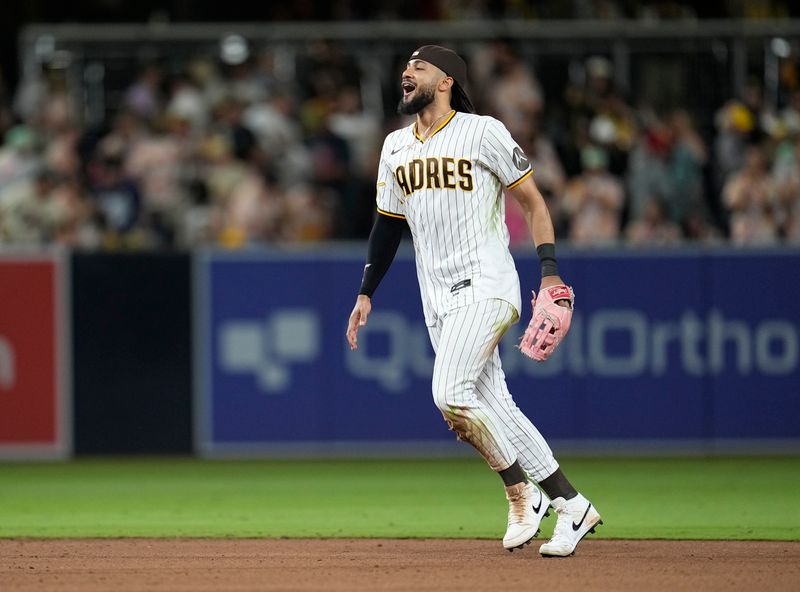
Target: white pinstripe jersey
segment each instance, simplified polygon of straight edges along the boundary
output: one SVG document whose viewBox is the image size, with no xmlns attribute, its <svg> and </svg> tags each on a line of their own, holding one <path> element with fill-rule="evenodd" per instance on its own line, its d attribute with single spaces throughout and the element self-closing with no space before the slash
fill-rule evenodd
<svg viewBox="0 0 800 592">
<path fill-rule="evenodd" d="M 520 314 L 521 306 L 519 279 L 508 246 L 509 242 L 502 187 L 514 188 L 533 172 L 526 157 L 503 124 L 494 118 L 453 111 L 425 142 L 418 136 L 414 124 L 391 133 L 384 141 L 377 180 L 377 206 L 380 214 L 406 219 L 412 233 L 416 256 L 416 263 L 426 325 L 433 326 L 437 318 L 458 307 L 489 298 L 507 300 Z"/>
</svg>

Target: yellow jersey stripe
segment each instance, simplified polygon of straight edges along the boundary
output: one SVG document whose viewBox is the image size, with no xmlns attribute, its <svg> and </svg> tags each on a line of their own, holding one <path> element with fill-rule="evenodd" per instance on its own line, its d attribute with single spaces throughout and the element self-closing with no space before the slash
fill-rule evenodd
<svg viewBox="0 0 800 592">
<path fill-rule="evenodd" d="M 512 189 L 516 187 L 521 183 L 533 173 L 533 169 L 532 168 L 527 172 L 520 178 L 509 185 L 508 184 L 507 189 Z"/>
<path fill-rule="evenodd" d="M 377 210 L 380 214 L 391 217 L 405 220 L 406 219 L 404 215 L 389 212 L 381 210 L 379 207 Z"/>
<path fill-rule="evenodd" d="M 456 113 L 454 109 L 441 125 L 425 140 L 418 135 L 416 122 L 414 128 L 414 134 L 417 139 L 424 143 L 425 141 L 429 140 L 448 124 L 452 120 Z"/>
</svg>

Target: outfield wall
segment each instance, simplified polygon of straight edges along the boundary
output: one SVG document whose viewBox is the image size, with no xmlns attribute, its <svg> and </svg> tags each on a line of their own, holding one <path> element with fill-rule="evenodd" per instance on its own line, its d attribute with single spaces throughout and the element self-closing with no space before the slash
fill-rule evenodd
<svg viewBox="0 0 800 592">
<path fill-rule="evenodd" d="M 603 453 L 800 451 L 800 253 L 796 251 L 726 251 L 576 251 L 560 257 L 563 275 L 576 287 L 576 316 L 569 336 L 554 358 L 542 365 L 525 359 L 513 349 L 524 327 L 515 325 L 501 346 L 506 379 L 519 405 L 561 450 Z M 422 317 L 413 259 L 407 251 L 397 259 L 375 296 L 369 324 L 360 331 L 360 349 L 351 353 L 343 335 L 363 267 L 363 249 L 332 248 L 323 252 L 205 253 L 195 258 L 196 334 L 196 450 L 205 455 L 277 454 L 286 455 L 453 453 L 462 452 L 431 402 L 430 381 L 433 357 Z M 535 286 L 538 264 L 529 254 L 516 257 L 526 294 Z"/>
<path fill-rule="evenodd" d="M 57 458 L 71 454 L 199 454 L 213 457 L 259 455 L 283 456 L 472 455 L 472 449 L 456 442 L 430 400 L 430 377 L 433 359 L 422 317 L 413 259 L 406 244 L 375 297 L 369 324 L 361 330 L 359 350 L 351 353 L 343 336 L 363 266 L 364 246 L 327 245 L 308 249 L 164 254 L 8 254 L 0 259 L 0 458 Z M 726 251 L 561 251 L 561 270 L 577 290 L 576 313 L 570 335 L 555 356 L 543 365 L 525 359 L 513 349 L 523 327 L 517 324 L 502 343 L 503 364 L 512 394 L 559 452 L 632 454 L 799 453 L 800 444 L 800 251 Z M 525 294 L 535 287 L 538 265 L 530 255 L 517 256 Z"/>
<path fill-rule="evenodd" d="M 72 448 L 72 428 L 69 345 L 70 316 L 68 311 L 69 291 L 68 259 L 58 252 L 36 253 L 0 253 L 0 458 L 32 458 L 57 459 L 69 456 Z"/>
<path fill-rule="evenodd" d="M 76 454 L 188 454 L 192 452 L 191 414 L 192 392 L 190 256 L 186 253 L 151 253 L 129 254 L 101 253 L 75 253 L 71 260 L 73 337 L 72 343 L 74 403 L 74 446 Z"/>
</svg>

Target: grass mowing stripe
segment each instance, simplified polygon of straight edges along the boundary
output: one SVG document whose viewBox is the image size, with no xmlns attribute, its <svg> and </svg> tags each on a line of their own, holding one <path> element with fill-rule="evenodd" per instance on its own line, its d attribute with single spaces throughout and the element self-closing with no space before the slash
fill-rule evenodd
<svg viewBox="0 0 800 592">
<path fill-rule="evenodd" d="M 82 460 L 61 464 L 0 464 L 0 537 L 96 537 L 143 536 L 274 537 L 441 537 L 502 538 L 507 508 L 500 481 L 480 460 L 334 461 L 225 461 L 119 459 L 111 460 Z M 673 459 L 602 459 L 565 459 L 562 464 L 567 475 L 596 504 L 606 523 L 597 533 L 605 538 L 800 539 L 800 518 L 796 511 L 796 493 L 800 488 L 800 458 Z M 552 517 L 543 524 L 543 535 L 549 535 L 555 522 Z"/>
</svg>

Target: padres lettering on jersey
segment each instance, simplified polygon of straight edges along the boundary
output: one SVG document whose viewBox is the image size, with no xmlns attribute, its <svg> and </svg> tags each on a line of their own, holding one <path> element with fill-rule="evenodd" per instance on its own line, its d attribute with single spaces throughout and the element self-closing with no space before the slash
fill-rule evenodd
<svg viewBox="0 0 800 592">
<path fill-rule="evenodd" d="M 473 163 L 469 160 L 446 157 L 428 157 L 423 160 L 418 158 L 396 168 L 394 175 L 397 182 L 404 194 L 408 196 L 421 189 L 454 189 L 459 188 L 465 191 L 472 191 L 474 186 L 472 175 Z"/>
<path fill-rule="evenodd" d="M 508 249 L 508 238 L 502 187 L 515 187 L 532 173 L 528 160 L 501 122 L 494 118 L 454 112 L 423 142 L 412 125 L 389 134 L 384 142 L 378 176 L 377 208 L 381 214 L 407 219 L 414 241 L 418 276 L 426 321 L 428 325 L 454 308 L 483 299 L 498 298 L 510 302 L 519 313 L 521 307 L 518 275 Z"/>
</svg>

